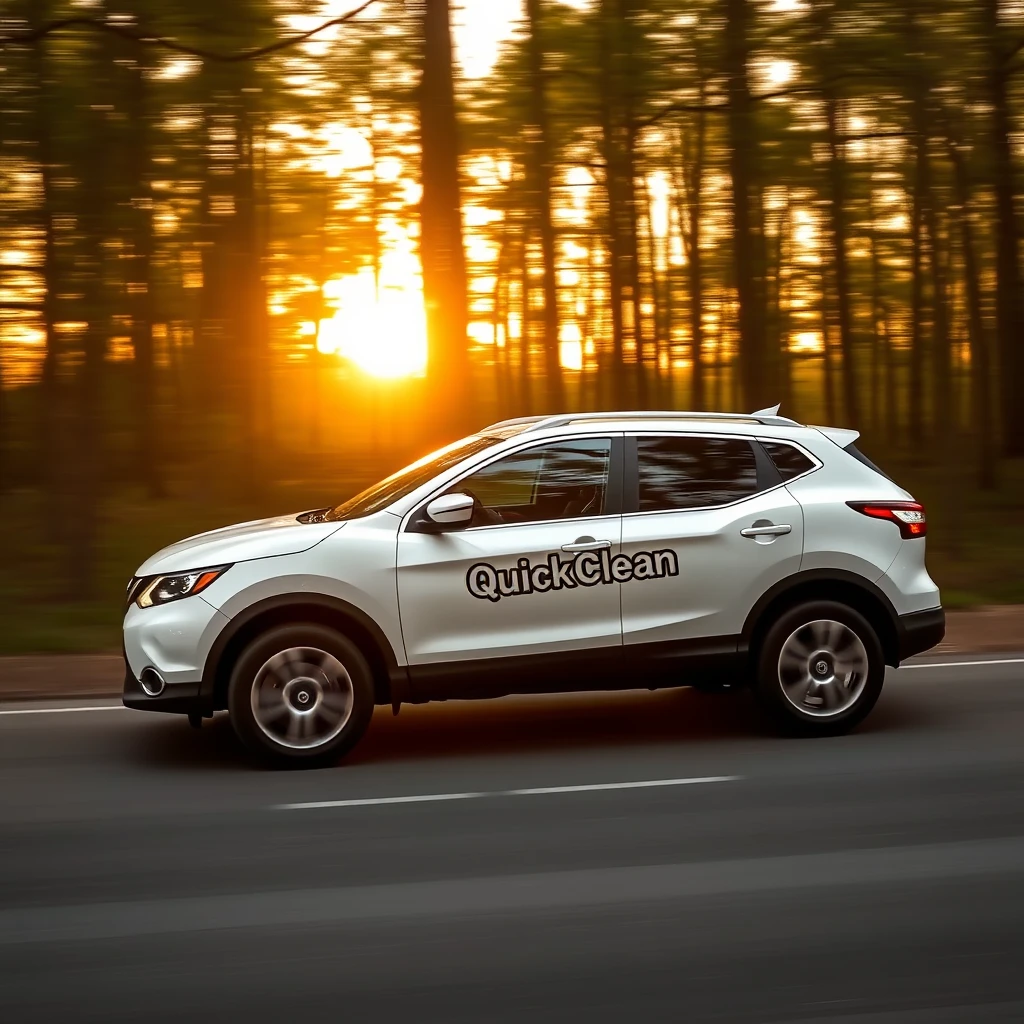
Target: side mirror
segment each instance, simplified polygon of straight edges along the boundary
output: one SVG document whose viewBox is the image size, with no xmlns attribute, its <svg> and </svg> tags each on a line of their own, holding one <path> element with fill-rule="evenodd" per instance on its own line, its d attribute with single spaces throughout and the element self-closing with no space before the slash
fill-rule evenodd
<svg viewBox="0 0 1024 1024">
<path fill-rule="evenodd" d="M 461 493 L 452 493 L 438 496 L 426 506 L 426 514 L 431 521 L 439 526 L 446 527 L 460 526 L 468 524 L 471 520 L 473 515 L 475 502 L 471 496 Z"/>
</svg>

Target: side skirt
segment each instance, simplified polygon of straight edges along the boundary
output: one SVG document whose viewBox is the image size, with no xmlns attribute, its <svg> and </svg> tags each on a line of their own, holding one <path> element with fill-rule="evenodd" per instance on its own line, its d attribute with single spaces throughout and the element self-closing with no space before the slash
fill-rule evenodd
<svg viewBox="0 0 1024 1024">
<path fill-rule="evenodd" d="M 692 686 L 704 689 L 724 690 L 737 689 L 747 681 L 747 658 L 737 635 L 688 641 L 671 641 L 648 644 L 635 644 L 578 651 L 471 660 L 409 666 L 411 702 L 454 699 L 488 699 L 507 695 L 666 688 Z"/>
</svg>

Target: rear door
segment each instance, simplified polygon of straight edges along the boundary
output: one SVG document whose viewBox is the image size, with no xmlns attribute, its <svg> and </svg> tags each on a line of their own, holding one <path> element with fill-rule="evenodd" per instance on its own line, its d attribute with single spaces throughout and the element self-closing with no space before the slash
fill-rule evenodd
<svg viewBox="0 0 1024 1024">
<path fill-rule="evenodd" d="M 649 644 L 655 657 L 694 650 L 732 649 L 755 602 L 772 585 L 800 569 L 803 541 L 802 509 L 783 484 L 780 474 L 757 441 L 743 436 L 644 433 L 627 439 L 622 552 L 635 562 L 645 552 L 671 569 L 622 585 L 623 652 Z"/>
</svg>

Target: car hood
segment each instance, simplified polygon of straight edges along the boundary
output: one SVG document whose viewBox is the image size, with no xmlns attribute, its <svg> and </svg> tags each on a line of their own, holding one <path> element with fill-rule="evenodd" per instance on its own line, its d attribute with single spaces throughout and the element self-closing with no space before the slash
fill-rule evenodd
<svg viewBox="0 0 1024 1024">
<path fill-rule="evenodd" d="M 300 553 L 313 547 L 344 526 L 344 522 L 320 522 L 304 523 L 294 514 L 233 525 L 187 538 L 165 547 L 146 560 L 137 571 L 138 576 L 182 571 L 266 557 Z"/>
</svg>

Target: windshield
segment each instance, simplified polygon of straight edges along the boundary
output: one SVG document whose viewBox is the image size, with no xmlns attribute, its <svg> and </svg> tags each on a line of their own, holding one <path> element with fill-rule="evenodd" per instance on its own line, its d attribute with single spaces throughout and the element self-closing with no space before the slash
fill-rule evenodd
<svg viewBox="0 0 1024 1024">
<path fill-rule="evenodd" d="M 381 510 L 427 482 L 433 477 L 463 460 L 500 442 L 502 437 L 474 435 L 456 442 L 425 457 L 366 489 L 333 509 L 324 517 L 326 521 L 339 521 L 365 517 Z"/>
</svg>

